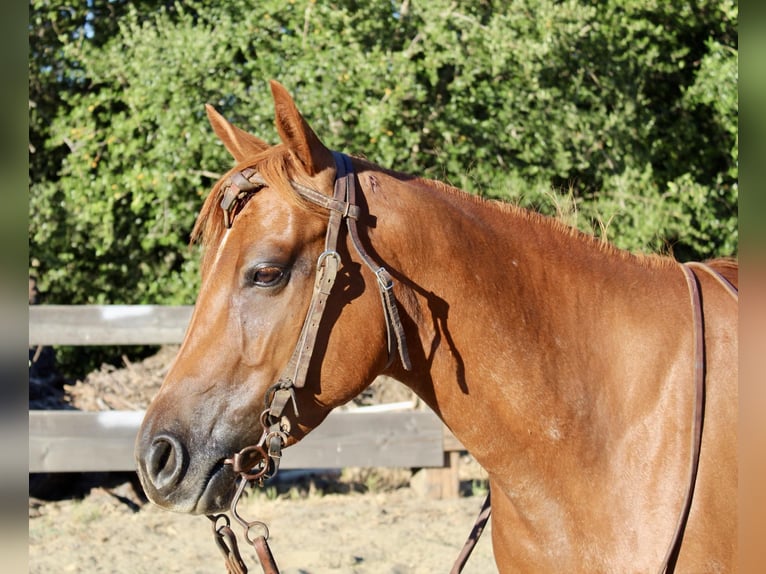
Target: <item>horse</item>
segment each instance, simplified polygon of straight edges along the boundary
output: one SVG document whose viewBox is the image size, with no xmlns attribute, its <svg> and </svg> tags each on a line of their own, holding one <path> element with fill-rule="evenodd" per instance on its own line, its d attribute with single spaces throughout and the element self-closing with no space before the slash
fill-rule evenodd
<svg viewBox="0 0 766 574">
<path fill-rule="evenodd" d="M 209 104 L 206 109 L 213 130 L 236 163 L 213 187 L 199 212 L 191 238 L 203 244 L 200 290 L 183 343 L 144 419 L 136 439 L 136 466 L 148 499 L 167 510 L 204 515 L 229 508 L 239 475 L 259 478 L 287 448 L 315 429 L 334 408 L 351 400 L 383 373 L 411 388 L 440 418 L 486 471 L 492 496 L 492 549 L 499 572 L 644 572 L 669 569 L 681 572 L 731 572 L 736 570 L 737 520 L 738 265 L 735 259 L 719 259 L 694 267 L 667 256 L 634 254 L 518 206 L 477 197 L 443 183 L 390 170 L 365 159 L 330 150 L 319 139 L 282 84 L 270 82 L 279 142 L 273 146 L 229 122 Z"/>
</svg>

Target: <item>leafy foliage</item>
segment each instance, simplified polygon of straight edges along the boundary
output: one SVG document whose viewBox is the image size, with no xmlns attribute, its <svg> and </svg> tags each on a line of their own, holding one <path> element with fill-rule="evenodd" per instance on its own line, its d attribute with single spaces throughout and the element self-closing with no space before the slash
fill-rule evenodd
<svg viewBox="0 0 766 574">
<path fill-rule="evenodd" d="M 398 170 L 441 179 L 479 195 L 516 202 L 554 215 L 567 204 L 568 221 L 587 231 L 604 235 L 620 247 L 642 251 L 672 251 L 681 259 L 735 254 L 738 246 L 737 223 L 738 173 L 737 4 L 732 0 L 675 3 L 658 0 L 511 0 L 500 4 L 482 0 L 432 0 L 428 2 L 276 0 L 217 2 L 202 0 L 183 3 L 92 0 L 76 10 L 60 0 L 30 0 L 30 266 L 52 303 L 192 303 L 197 287 L 196 253 L 186 245 L 196 212 L 217 175 L 231 164 L 209 129 L 202 104 L 211 102 L 231 121 L 274 142 L 273 111 L 266 80 L 274 77 L 286 85 L 324 142 Z"/>
</svg>

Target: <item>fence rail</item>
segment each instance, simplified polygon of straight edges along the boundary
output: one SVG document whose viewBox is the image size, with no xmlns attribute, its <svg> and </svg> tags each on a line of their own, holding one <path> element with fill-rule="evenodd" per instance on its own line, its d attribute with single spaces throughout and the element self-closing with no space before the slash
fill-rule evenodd
<svg viewBox="0 0 766 574">
<path fill-rule="evenodd" d="M 334 412 L 300 443 L 285 450 L 281 468 L 404 467 L 430 468 L 418 487 L 429 497 L 455 497 L 458 492 L 457 459 L 463 447 L 431 411 L 363 409 Z M 74 472 L 134 470 L 133 445 L 144 411 L 104 411 L 98 412 L 46 410 L 31 410 L 29 414 L 29 472 Z M 29 345 L 134 345 L 179 344 L 182 340 L 193 310 L 193 306 L 119 305 L 94 305 L 76 306 L 42 305 L 29 307 Z"/>
<path fill-rule="evenodd" d="M 376 467 L 443 467 L 443 437 L 442 424 L 433 413 L 426 411 L 372 412 L 346 411 L 331 413 L 326 420 L 302 441 L 286 450 L 281 464 L 281 468 L 341 468 L 349 466 Z M 72 411 L 29 411 L 29 472 L 90 471 L 126 471 L 135 470 L 133 447 L 144 411 L 110 411 L 94 412 Z"/>
<path fill-rule="evenodd" d="M 54 305 L 29 306 L 29 346 L 48 345 L 147 345 L 178 344 L 182 341 L 193 310 L 193 306 L 119 305 L 86 305 L 76 306 Z"/>
</svg>

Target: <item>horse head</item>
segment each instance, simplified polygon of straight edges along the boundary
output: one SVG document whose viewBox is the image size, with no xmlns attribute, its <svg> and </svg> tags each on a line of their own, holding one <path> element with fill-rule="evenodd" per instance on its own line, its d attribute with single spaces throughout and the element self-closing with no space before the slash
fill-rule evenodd
<svg viewBox="0 0 766 574">
<path fill-rule="evenodd" d="M 136 442 L 137 469 L 148 498 L 158 505 L 177 512 L 208 513 L 227 508 L 234 492 L 237 475 L 230 462 L 232 455 L 262 439 L 269 407 L 277 390 L 286 390 L 287 398 L 271 418 L 284 445 L 294 444 L 319 424 L 332 409 L 356 396 L 386 366 L 388 333 L 386 312 L 378 293 L 379 276 L 368 271 L 352 258 L 350 233 L 334 228 L 338 248 L 328 255 L 328 228 L 333 225 L 331 211 L 364 222 L 369 218 L 364 204 L 350 205 L 334 198 L 339 158 L 320 141 L 299 112 L 287 91 L 275 81 L 271 85 L 280 144 L 272 146 L 229 123 L 209 105 L 206 110 L 213 129 L 237 163 L 212 189 L 201 210 L 192 235 L 204 244 L 201 285 L 193 314 L 181 348 L 158 393 L 147 410 Z M 331 258 L 336 282 L 324 295 L 323 311 L 316 315 L 314 296 L 323 278 L 319 272 Z M 295 380 L 284 372 L 291 367 L 303 373 Z M 306 343 L 305 330 L 314 329 L 311 344 Z M 310 347 L 302 354 L 298 340 Z"/>
</svg>

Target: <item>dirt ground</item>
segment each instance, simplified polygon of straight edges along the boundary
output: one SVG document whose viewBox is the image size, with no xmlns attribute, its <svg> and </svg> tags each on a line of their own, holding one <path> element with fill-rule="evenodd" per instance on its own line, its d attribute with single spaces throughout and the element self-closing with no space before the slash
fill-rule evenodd
<svg viewBox="0 0 766 574">
<path fill-rule="evenodd" d="M 251 489 L 239 509 L 244 518 L 266 522 L 270 532 L 269 544 L 282 574 L 410 574 L 448 572 L 472 527 L 482 502 L 485 474 L 469 457 L 464 455 L 460 469 L 463 497 L 445 500 L 428 500 L 410 486 L 411 469 L 352 469 L 306 473 L 285 470 L 276 481 L 261 489 Z M 137 573 L 152 572 L 214 573 L 227 571 L 213 537 L 211 523 L 206 517 L 172 514 L 147 502 L 133 473 L 76 473 L 51 475 L 30 475 L 29 520 L 29 572 Z M 29 408 L 74 408 L 84 410 L 128 410 L 145 408 L 156 391 L 177 349 L 170 346 L 144 361 L 132 363 L 126 359 L 121 367 L 107 366 L 77 382 L 61 387 L 38 385 Z M 393 381 L 380 381 L 350 406 L 413 399 L 408 390 Z M 491 553 L 491 527 L 485 531 L 464 571 L 469 574 L 497 572 Z M 246 545 L 239 525 L 234 524 L 243 556 L 251 572 L 261 572 L 251 547 Z"/>
<path fill-rule="evenodd" d="M 450 500 L 425 500 L 406 487 L 389 492 L 358 494 L 331 494 L 298 499 L 251 497 L 241 508 L 244 517 L 264 521 L 270 530 L 269 544 L 282 574 L 390 573 L 395 574 L 448 572 L 470 529 L 481 502 L 481 497 L 467 497 Z M 212 536 L 211 523 L 204 517 L 173 514 L 147 503 L 137 510 L 119 501 L 114 493 L 97 487 L 81 500 L 68 500 L 44 503 L 38 516 L 29 520 L 29 573 L 70 572 L 141 573 L 146 572 L 211 573 L 227 571 Z M 464 572 L 477 574 L 497 572 L 491 554 L 490 532 L 485 531 Z M 239 527 L 235 525 L 244 559 L 252 572 L 260 572 L 252 549 L 243 544 Z"/>
</svg>

